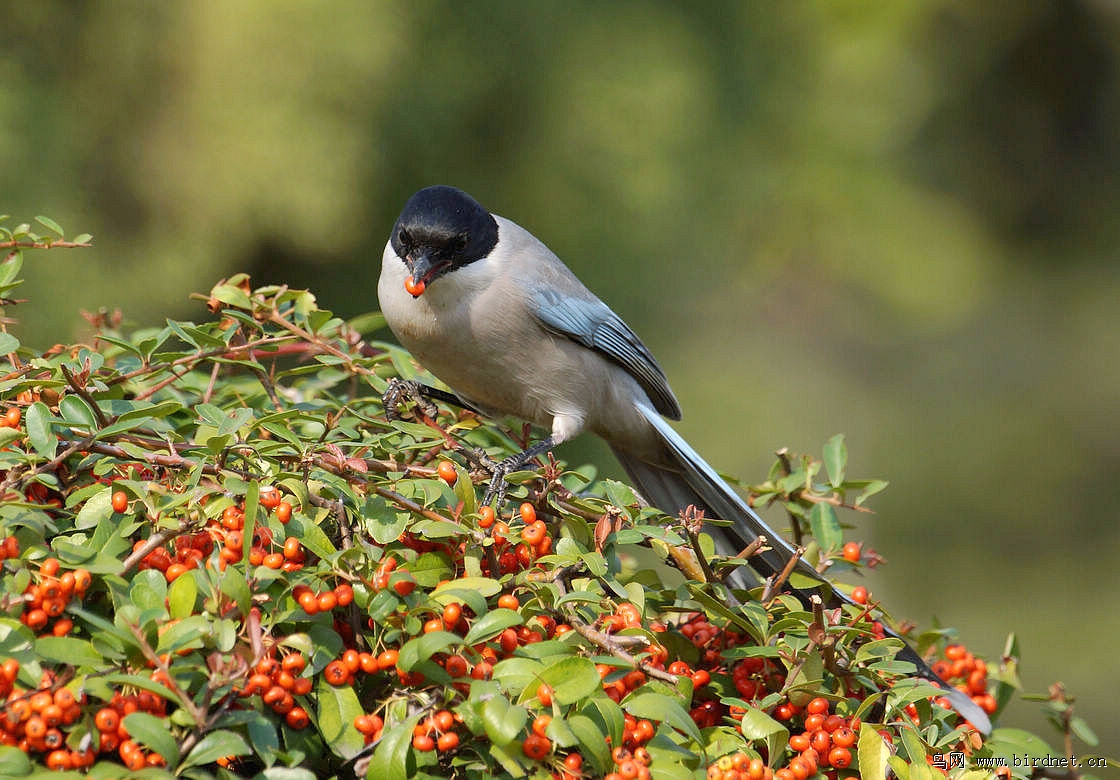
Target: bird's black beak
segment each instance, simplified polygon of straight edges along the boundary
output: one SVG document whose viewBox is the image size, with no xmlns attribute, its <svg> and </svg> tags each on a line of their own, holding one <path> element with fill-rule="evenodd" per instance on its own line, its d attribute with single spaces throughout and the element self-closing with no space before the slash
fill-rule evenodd
<svg viewBox="0 0 1120 780">
<path fill-rule="evenodd" d="M 406 255 L 406 261 L 414 281 L 418 283 L 428 284 L 438 274 L 440 262 L 432 257 L 431 252 L 426 249 L 420 249 Z"/>
</svg>

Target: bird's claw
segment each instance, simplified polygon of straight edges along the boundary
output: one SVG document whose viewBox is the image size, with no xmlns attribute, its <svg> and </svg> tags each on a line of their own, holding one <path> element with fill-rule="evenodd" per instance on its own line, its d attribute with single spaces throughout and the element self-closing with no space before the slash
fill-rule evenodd
<svg viewBox="0 0 1120 780">
<path fill-rule="evenodd" d="M 482 502 L 484 506 L 500 507 L 504 504 L 509 485 L 507 477 L 522 465 L 517 457 L 507 458 L 499 462 L 492 459 L 479 449 L 475 454 L 479 466 L 492 475 Z"/>
<path fill-rule="evenodd" d="M 390 421 L 403 419 L 397 408 L 406 401 L 414 402 L 417 412 L 432 419 L 437 415 L 438 409 L 434 403 L 425 396 L 424 385 L 414 380 L 402 380 L 394 377 L 389 379 L 388 387 L 382 397 L 382 402 L 386 417 Z"/>
</svg>

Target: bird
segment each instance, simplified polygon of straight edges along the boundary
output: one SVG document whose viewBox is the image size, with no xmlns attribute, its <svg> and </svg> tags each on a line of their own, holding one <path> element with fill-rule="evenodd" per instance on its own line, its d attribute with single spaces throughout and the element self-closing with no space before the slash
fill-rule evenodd
<svg viewBox="0 0 1120 780">
<path fill-rule="evenodd" d="M 622 318 L 586 287 L 547 246 L 515 222 L 491 212 L 463 190 L 443 184 L 420 189 L 407 200 L 385 245 L 377 291 L 382 314 L 395 337 L 425 369 L 451 389 L 451 394 L 412 383 L 407 389 L 447 400 L 489 416 L 514 416 L 550 431 L 543 439 L 492 467 L 494 473 L 484 503 L 503 496 L 505 475 L 586 430 L 606 441 L 639 493 L 652 505 L 673 518 L 691 507 L 731 524 L 706 527 L 721 551 L 734 555 L 762 536 L 767 542 L 748 562 L 761 577 L 776 577 L 788 568 L 830 588 L 829 605 L 854 604 L 772 530 L 666 420 L 680 420 L 682 409 L 655 357 Z M 967 695 L 945 684 L 907 643 L 897 657 L 915 664 L 920 676 L 940 684 L 954 709 L 980 731 L 990 733 L 989 718 Z M 807 605 L 816 589 L 790 590 Z M 397 400 L 386 396 L 387 409 Z"/>
</svg>

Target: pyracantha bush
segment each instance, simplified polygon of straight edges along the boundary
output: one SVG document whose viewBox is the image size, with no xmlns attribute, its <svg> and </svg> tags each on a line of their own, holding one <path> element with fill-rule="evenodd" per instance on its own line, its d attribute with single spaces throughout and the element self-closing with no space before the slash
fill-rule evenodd
<svg viewBox="0 0 1120 780">
<path fill-rule="evenodd" d="M 387 419 L 380 399 L 391 377 L 418 374 L 407 353 L 364 338 L 383 323 L 377 314 L 346 322 L 319 308 L 312 293 L 275 286 L 253 290 L 243 275 L 218 284 L 206 299 L 204 320 L 122 332 L 118 316 L 98 315 L 90 342 L 34 352 L 0 332 L 0 352 L 11 360 L 0 379 L 0 776 L 24 777 L 47 768 L 104 777 L 420 778 L 455 777 L 796 779 L 970 776 L 987 759 L 1049 752 L 1041 739 L 1007 728 L 985 738 L 944 705 L 937 687 L 912 677 L 913 665 L 893 659 L 902 642 L 883 633 L 884 622 L 904 634 L 863 586 L 844 586 L 861 607 L 807 609 L 777 581 L 734 592 L 718 578 L 728 567 L 692 516 L 666 518 L 621 484 L 549 458 L 516 475 L 506 506 L 479 507 L 477 495 L 490 475 L 470 470 L 475 448 L 498 460 L 524 447 L 531 432 L 446 407 L 414 409 L 405 421 Z M 827 443 L 821 460 L 781 452 L 767 481 L 748 489 L 756 505 L 783 505 L 807 557 L 830 576 L 856 573 L 881 561 L 839 517 L 854 517 L 885 482 L 848 479 L 843 438 Z M 1017 688 L 1015 644 L 992 664 L 974 656 L 945 629 L 915 637 L 938 673 L 996 717 Z M 0 293 L 10 305 L 24 248 L 52 244 L 23 226 L 0 236 L 11 252 L 0 266 Z M 1092 737 L 1058 692 L 1048 701 L 1069 734 Z"/>
</svg>

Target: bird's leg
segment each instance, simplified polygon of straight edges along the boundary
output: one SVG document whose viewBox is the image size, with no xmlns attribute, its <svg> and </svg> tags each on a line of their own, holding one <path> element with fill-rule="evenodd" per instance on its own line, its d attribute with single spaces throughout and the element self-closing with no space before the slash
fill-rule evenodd
<svg viewBox="0 0 1120 780">
<path fill-rule="evenodd" d="M 491 472 L 492 478 L 483 500 L 483 505 L 500 507 L 504 501 L 508 486 L 507 479 L 508 475 L 520 469 L 530 460 L 552 450 L 556 445 L 553 435 L 548 437 L 522 451 L 499 462 L 495 462 L 479 450 L 475 453 L 484 467 Z"/>
<path fill-rule="evenodd" d="M 402 419 L 397 407 L 402 403 L 410 400 L 415 402 L 420 413 L 434 419 L 438 411 L 431 398 L 456 406 L 470 409 L 456 395 L 424 384 L 414 380 L 402 380 L 394 377 L 389 379 L 389 385 L 382 397 L 382 401 L 388 421 Z"/>
</svg>

